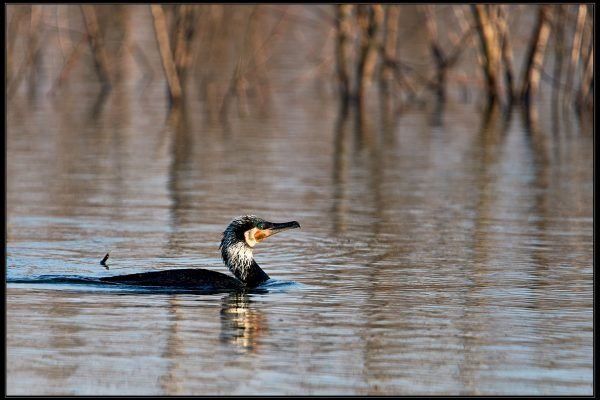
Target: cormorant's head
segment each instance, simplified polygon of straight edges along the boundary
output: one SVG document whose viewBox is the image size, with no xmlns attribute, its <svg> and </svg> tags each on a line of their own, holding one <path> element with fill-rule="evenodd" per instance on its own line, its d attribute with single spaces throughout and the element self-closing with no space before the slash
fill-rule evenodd
<svg viewBox="0 0 600 400">
<path fill-rule="evenodd" d="M 252 251 L 256 244 L 270 236 L 288 229 L 300 228 L 299 223 L 295 221 L 280 223 L 273 223 L 252 215 L 238 217 L 232 220 L 223 233 L 223 237 L 220 246 L 222 258 L 224 262 L 234 275 L 243 280 L 246 274 L 245 271 L 252 265 L 253 261 Z"/>
</svg>

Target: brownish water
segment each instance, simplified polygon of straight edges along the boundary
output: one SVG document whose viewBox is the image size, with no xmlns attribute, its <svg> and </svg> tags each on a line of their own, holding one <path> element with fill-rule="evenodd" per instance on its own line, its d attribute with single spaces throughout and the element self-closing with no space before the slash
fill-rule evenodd
<svg viewBox="0 0 600 400">
<path fill-rule="evenodd" d="M 115 89 L 99 108 L 95 81 L 77 81 L 60 101 L 17 95 L 8 108 L 7 157 L 7 279 L 31 278 L 31 282 L 7 284 L 7 395 L 234 395 L 238 394 L 401 395 L 591 395 L 593 366 L 592 278 L 593 172 L 592 134 L 572 120 L 553 125 L 542 104 L 540 123 L 528 129 L 517 111 L 505 126 L 498 117 L 485 125 L 474 104 L 448 104 L 438 126 L 431 123 L 438 116 L 431 106 L 407 111 L 392 121 L 369 111 L 361 121 L 340 118 L 335 100 L 318 96 L 311 88 L 289 89 L 294 67 L 282 62 L 268 113 L 241 117 L 232 112 L 228 128 L 207 119 L 193 99 L 184 114 L 168 120 L 163 81 L 151 83 L 140 96 L 134 89 Z M 234 216 L 251 213 L 273 221 L 298 220 L 303 228 L 272 237 L 258 246 L 254 256 L 275 282 L 263 293 L 202 295 L 190 293 L 154 293 L 82 283 L 36 280 L 41 275 L 96 277 L 177 267 L 199 266 L 227 273 L 217 250 L 223 229 Z M 107 271 L 98 262 L 108 250 L 111 255 Z"/>
</svg>

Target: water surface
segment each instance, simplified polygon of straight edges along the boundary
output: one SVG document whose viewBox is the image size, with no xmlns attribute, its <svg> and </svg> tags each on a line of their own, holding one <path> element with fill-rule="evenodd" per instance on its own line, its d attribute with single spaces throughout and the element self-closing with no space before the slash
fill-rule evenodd
<svg viewBox="0 0 600 400">
<path fill-rule="evenodd" d="M 592 395 L 593 339 L 592 307 L 593 143 L 591 132 L 568 119 L 557 128 L 545 116 L 543 103 L 539 122 L 528 126 L 517 110 L 507 121 L 493 115 L 487 122 L 473 103 L 447 105 L 441 118 L 430 105 L 406 110 L 392 119 L 375 112 L 341 118 L 336 100 L 289 88 L 294 71 L 285 60 L 267 114 L 231 115 L 226 126 L 207 118 L 193 99 L 186 112 L 169 119 L 162 81 L 149 85 L 142 96 L 117 87 L 99 108 L 94 81 L 74 83 L 59 105 L 42 97 L 36 101 L 17 95 L 8 108 L 7 153 L 7 393 L 13 395 L 255 395 L 282 394 L 335 395 Z M 268 239 L 255 248 L 256 260 L 275 281 L 259 292 L 210 294 L 100 286 L 93 280 L 101 276 L 196 266 L 228 273 L 220 261 L 218 247 L 222 232 L 234 216 L 251 213 L 276 222 L 298 220 L 303 227 Z M 98 263 L 110 251 L 109 270 Z M 41 278 L 47 276 L 75 277 L 76 281 Z"/>
</svg>

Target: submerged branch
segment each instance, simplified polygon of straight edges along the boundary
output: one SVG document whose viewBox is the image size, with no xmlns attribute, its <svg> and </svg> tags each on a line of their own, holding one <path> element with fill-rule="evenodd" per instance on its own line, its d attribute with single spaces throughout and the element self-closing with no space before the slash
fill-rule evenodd
<svg viewBox="0 0 600 400">
<path fill-rule="evenodd" d="M 161 57 L 163 69 L 167 80 L 171 103 L 178 103 L 182 97 L 182 89 L 170 45 L 165 15 L 161 4 L 157 4 L 150 5 L 154 23 L 155 33 Z"/>
<path fill-rule="evenodd" d="M 111 84 L 111 76 L 108 58 L 103 43 L 102 34 L 98 25 L 96 13 L 95 9 L 93 5 L 81 5 L 81 7 L 87 31 L 87 36 L 94 58 L 96 71 L 101 82 L 105 90 L 110 88 Z"/>
<path fill-rule="evenodd" d="M 523 103 L 527 106 L 531 105 L 531 100 L 537 93 L 539 86 L 541 72 L 544 58 L 544 54 L 549 37 L 550 29 L 548 18 L 549 6 L 545 5 L 539 7 L 537 20 L 530 41 L 525 63 L 523 77 L 523 81 L 520 92 Z"/>
</svg>

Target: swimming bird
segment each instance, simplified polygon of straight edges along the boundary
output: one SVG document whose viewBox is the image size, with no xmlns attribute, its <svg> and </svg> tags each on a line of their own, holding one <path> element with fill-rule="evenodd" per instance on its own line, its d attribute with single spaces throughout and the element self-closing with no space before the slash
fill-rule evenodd
<svg viewBox="0 0 600 400">
<path fill-rule="evenodd" d="M 273 223 L 253 215 L 247 215 L 234 218 L 224 231 L 220 246 L 222 260 L 234 277 L 215 271 L 196 268 L 179 269 L 120 275 L 100 278 L 101 281 L 131 285 L 215 289 L 233 289 L 254 288 L 271 278 L 260 267 L 253 258 L 253 250 L 256 245 L 268 237 L 288 229 L 300 228 L 299 223 L 295 221 L 280 223 Z"/>
</svg>

